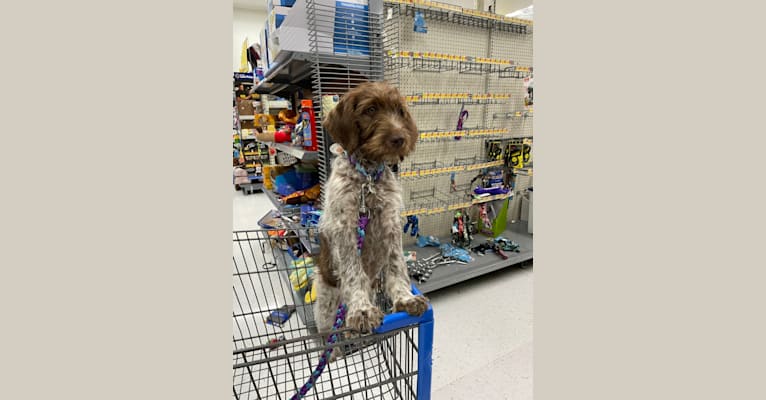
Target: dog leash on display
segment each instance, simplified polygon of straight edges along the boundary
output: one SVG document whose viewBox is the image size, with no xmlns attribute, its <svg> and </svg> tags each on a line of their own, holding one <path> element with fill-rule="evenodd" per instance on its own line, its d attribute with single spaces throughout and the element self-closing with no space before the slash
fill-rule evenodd
<svg viewBox="0 0 766 400">
<path fill-rule="evenodd" d="M 303 398 L 314 385 L 322 373 L 327 364 L 328 359 L 333 351 L 333 347 L 328 347 L 322 354 L 316 367 L 307 381 L 299 390 L 296 394 L 291 397 L 291 400 L 298 400 Z M 336 332 L 330 335 L 327 341 L 327 347 L 337 343 L 339 334 L 337 331 L 342 326 L 345 319 L 347 308 L 346 304 L 341 304 L 338 308 L 335 321 L 332 330 Z"/>
</svg>

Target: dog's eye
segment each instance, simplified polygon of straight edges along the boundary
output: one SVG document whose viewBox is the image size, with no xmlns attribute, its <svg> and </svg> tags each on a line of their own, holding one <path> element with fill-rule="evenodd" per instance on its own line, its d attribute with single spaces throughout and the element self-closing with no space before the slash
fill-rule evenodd
<svg viewBox="0 0 766 400">
<path fill-rule="evenodd" d="M 365 110 L 366 113 L 370 115 L 374 114 L 376 111 L 376 107 L 372 106 Z"/>
<path fill-rule="evenodd" d="M 404 114 L 405 116 L 404 109 L 400 107 L 398 110 L 398 111 L 401 117 L 402 116 L 403 118 Z"/>
</svg>

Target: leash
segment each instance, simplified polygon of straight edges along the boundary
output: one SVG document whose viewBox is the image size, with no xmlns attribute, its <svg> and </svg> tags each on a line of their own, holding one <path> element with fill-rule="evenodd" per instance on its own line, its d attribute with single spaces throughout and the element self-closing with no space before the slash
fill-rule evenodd
<svg viewBox="0 0 766 400">
<path fill-rule="evenodd" d="M 303 398 L 314 385 L 322 373 L 326 366 L 329 358 L 334 348 L 328 347 L 320 357 L 317 367 L 314 370 L 306 383 L 302 386 L 298 392 L 291 397 L 291 400 L 298 400 Z M 336 319 L 333 327 L 333 331 L 337 331 L 342 325 L 345 319 L 347 308 L 346 304 L 341 304 L 336 312 Z M 339 334 L 336 332 L 331 334 L 327 341 L 328 346 L 335 344 L 338 340 Z"/>
<path fill-rule="evenodd" d="M 373 171 L 368 171 L 356 157 L 344 151 L 343 153 L 349 161 L 361 175 L 365 177 L 366 181 L 362 186 L 360 197 L 359 217 L 357 227 L 357 254 L 361 255 L 362 250 L 366 233 L 366 228 L 369 222 L 370 216 L 370 211 L 366 205 L 366 194 L 375 194 L 374 183 L 378 181 L 382 175 L 385 169 L 385 163 L 380 163 Z"/>
</svg>

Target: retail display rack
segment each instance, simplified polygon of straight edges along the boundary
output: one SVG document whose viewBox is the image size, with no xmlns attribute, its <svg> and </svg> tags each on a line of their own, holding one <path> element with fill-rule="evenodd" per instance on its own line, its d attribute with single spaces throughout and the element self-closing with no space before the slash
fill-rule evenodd
<svg viewBox="0 0 766 400">
<path fill-rule="evenodd" d="M 457 212 L 476 217 L 479 206 L 498 218 L 492 235 L 474 234 L 474 243 L 480 243 L 492 236 L 501 236 L 520 244 L 520 251 L 509 254 L 507 259 L 488 254 L 482 256 L 472 253 L 474 261 L 466 265 L 458 264 L 444 265 L 435 270 L 429 279 L 419 284 L 420 290 L 427 292 L 492 271 L 531 260 L 533 256 L 531 230 L 528 214 L 527 188 L 531 188 L 532 103 L 524 98 L 527 92 L 525 83 L 532 75 L 532 22 L 430 1 L 386 0 L 384 4 L 383 46 L 385 79 L 399 88 L 408 103 L 420 132 L 416 151 L 400 165 L 399 177 L 402 184 L 405 207 L 402 217 L 417 217 L 419 235 L 431 235 L 448 244 Z M 510 188 L 509 192 L 476 190 L 489 174 Z M 416 247 L 417 235 L 405 234 L 405 250 L 418 251 L 418 258 L 426 257 L 436 249 Z"/>
<path fill-rule="evenodd" d="M 234 73 L 233 112 L 233 165 L 245 169 L 248 173 L 249 184 L 239 185 L 240 189 L 247 193 L 251 193 L 258 190 L 262 190 L 263 178 L 262 164 L 269 162 L 265 146 L 255 143 L 253 133 L 252 125 L 254 118 L 252 107 L 252 100 L 246 100 L 238 97 L 236 88 L 240 86 L 252 87 L 253 73 Z"/>
<path fill-rule="evenodd" d="M 427 281 L 418 285 L 424 293 L 497 269 L 532 260 L 531 229 L 527 191 L 532 185 L 532 105 L 525 101 L 525 81 L 532 76 L 532 42 L 533 24 L 529 21 L 429 1 L 369 0 L 365 12 L 354 16 L 353 25 L 358 36 L 356 42 L 338 34 L 337 3 L 333 0 L 297 0 L 278 28 L 268 33 L 271 56 L 268 68 L 253 89 L 253 93 L 285 97 L 297 108 L 300 99 L 311 98 L 315 117 L 317 152 L 309 152 L 284 144 L 269 144 L 274 148 L 306 162 L 316 162 L 322 194 L 316 205 L 320 210 L 333 155 L 330 151 L 331 140 L 323 129 L 322 120 L 342 95 L 362 82 L 386 80 L 398 87 L 408 103 L 419 129 L 418 149 L 398 166 L 398 175 L 403 187 L 404 209 L 400 210 L 404 227 L 406 217 L 418 217 L 420 235 L 433 235 L 448 243 L 456 211 L 466 212 L 481 207 L 497 218 L 496 233 L 521 245 L 520 250 L 503 259 L 489 255 L 474 257 L 481 266 L 449 265 L 442 267 Z M 502 171 L 503 182 L 512 189 L 507 192 L 473 193 L 488 174 Z M 415 248 L 416 236 L 405 234 L 405 250 Z M 277 195 L 267 193 L 277 209 L 286 209 Z M 476 234 L 476 242 L 484 240 L 481 234 Z M 418 248 L 422 254 L 432 249 Z M 415 29 L 417 20 L 420 32 Z"/>
</svg>

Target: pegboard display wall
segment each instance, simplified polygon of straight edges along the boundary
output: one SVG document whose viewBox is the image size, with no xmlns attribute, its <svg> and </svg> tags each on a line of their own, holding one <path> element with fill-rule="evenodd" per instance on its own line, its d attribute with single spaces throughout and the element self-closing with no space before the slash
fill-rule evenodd
<svg viewBox="0 0 766 400">
<path fill-rule="evenodd" d="M 312 83 L 313 105 L 316 121 L 319 167 L 319 178 L 322 190 L 319 205 L 323 204 L 326 195 L 324 188 L 330 175 L 332 162 L 330 148 L 333 140 L 325 133 L 322 123 L 324 117 L 334 105 L 332 99 L 342 95 L 363 82 L 383 80 L 383 47 L 380 33 L 383 29 L 382 16 L 383 0 L 369 0 L 367 10 L 361 10 L 348 6 L 340 6 L 333 0 L 306 0 L 306 17 L 308 32 L 310 59 L 313 65 L 311 79 Z"/>
<path fill-rule="evenodd" d="M 398 88 L 407 101 L 420 133 L 416 151 L 402 162 L 399 174 L 403 189 L 404 215 L 417 215 L 421 235 L 448 236 L 453 221 L 454 211 L 489 199 L 476 199 L 472 194 L 482 174 L 492 170 L 503 170 L 509 184 L 513 168 L 504 168 L 506 155 L 488 152 L 490 141 L 496 141 L 500 149 L 531 147 L 532 127 L 532 108 L 524 103 L 524 79 L 532 75 L 532 26 L 528 23 L 497 21 L 503 17 L 469 15 L 470 11 L 433 2 L 395 1 L 384 1 L 383 20 L 383 50 L 384 78 Z M 416 32 L 416 21 L 425 23 L 425 32 Z M 492 197 L 497 207 L 509 195 Z M 413 243 L 416 237 L 404 234 L 405 245 Z M 524 186 L 529 185 L 524 177 Z"/>
</svg>

